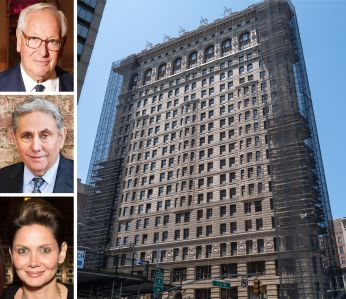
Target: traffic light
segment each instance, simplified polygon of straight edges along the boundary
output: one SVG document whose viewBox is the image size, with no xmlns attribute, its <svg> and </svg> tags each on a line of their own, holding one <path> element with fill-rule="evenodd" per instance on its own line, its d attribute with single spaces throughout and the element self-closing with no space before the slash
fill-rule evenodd
<svg viewBox="0 0 346 299">
<path fill-rule="evenodd" d="M 261 294 L 262 292 L 262 290 L 261 281 L 256 278 L 254 281 L 253 288 L 255 294 Z"/>
</svg>

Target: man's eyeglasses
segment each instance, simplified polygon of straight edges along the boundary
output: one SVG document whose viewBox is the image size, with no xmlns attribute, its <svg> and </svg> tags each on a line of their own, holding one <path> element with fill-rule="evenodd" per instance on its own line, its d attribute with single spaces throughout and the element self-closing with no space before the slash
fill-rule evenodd
<svg viewBox="0 0 346 299">
<path fill-rule="evenodd" d="M 36 49 L 40 47 L 43 41 L 44 43 L 45 41 L 48 50 L 55 51 L 59 51 L 62 45 L 62 41 L 53 39 L 45 40 L 43 40 L 38 37 L 32 36 L 28 36 L 22 31 L 23 36 L 25 40 L 26 46 L 30 47 L 28 48 Z"/>
</svg>

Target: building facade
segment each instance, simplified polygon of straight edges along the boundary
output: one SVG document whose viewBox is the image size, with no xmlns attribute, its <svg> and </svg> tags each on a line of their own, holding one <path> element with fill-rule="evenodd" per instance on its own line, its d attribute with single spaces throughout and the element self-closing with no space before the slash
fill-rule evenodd
<svg viewBox="0 0 346 299">
<path fill-rule="evenodd" d="M 77 35 L 77 49 L 78 71 L 78 78 L 77 82 L 78 90 L 78 100 L 80 95 L 84 82 L 90 60 L 92 52 L 98 31 L 103 12 L 107 0 L 78 0 L 77 23 L 78 28 Z"/>
<path fill-rule="evenodd" d="M 93 211 L 100 211 L 107 223 L 92 220 L 84 237 L 85 245 L 104 253 L 91 256 L 86 265 L 91 268 L 98 266 L 111 271 L 119 266 L 126 267 L 128 258 L 134 258 L 136 263 L 146 261 L 164 271 L 164 281 L 177 286 L 164 294 L 162 298 L 256 298 L 254 287 L 255 278 L 259 280 L 264 298 L 337 298 L 339 287 L 333 269 L 338 268 L 331 214 L 313 110 L 294 7 L 286 0 L 269 0 L 230 15 L 124 59 L 115 70 L 123 76 L 123 81 L 108 160 L 97 175 L 97 184 L 90 195 L 103 196 L 102 206 L 108 207 L 106 214 L 91 204 Z M 93 239 L 91 231 L 100 231 L 101 225 L 107 225 L 108 238 Z M 216 287 L 215 279 L 230 283 L 227 288 Z"/>
<path fill-rule="evenodd" d="M 346 291 L 346 218 L 340 218 L 335 220 L 334 221 L 334 226 L 337 245 L 338 255 L 339 253 L 339 259 L 343 275 L 343 284 Z"/>
</svg>

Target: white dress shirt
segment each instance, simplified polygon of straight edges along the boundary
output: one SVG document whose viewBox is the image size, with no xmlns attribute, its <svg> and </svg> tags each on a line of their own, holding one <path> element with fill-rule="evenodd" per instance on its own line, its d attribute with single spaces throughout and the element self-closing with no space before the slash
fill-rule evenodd
<svg viewBox="0 0 346 299">
<path fill-rule="evenodd" d="M 22 66 L 22 64 L 20 64 L 21 72 L 25 87 L 26 91 L 35 92 L 36 92 L 35 87 L 36 85 L 40 84 L 44 86 L 45 87 L 44 92 L 58 92 L 59 90 L 59 79 L 60 78 L 56 77 L 55 71 L 53 71 L 49 78 L 46 81 L 39 83 L 34 80 L 27 74 Z"/>
<path fill-rule="evenodd" d="M 57 160 L 52 166 L 42 177 L 44 180 L 44 182 L 40 188 L 41 193 L 53 193 L 55 183 L 57 174 L 58 167 L 60 159 L 59 155 Z M 32 192 L 34 188 L 34 183 L 33 178 L 37 177 L 25 166 L 24 165 L 23 184 L 23 193 L 32 193 Z"/>
</svg>

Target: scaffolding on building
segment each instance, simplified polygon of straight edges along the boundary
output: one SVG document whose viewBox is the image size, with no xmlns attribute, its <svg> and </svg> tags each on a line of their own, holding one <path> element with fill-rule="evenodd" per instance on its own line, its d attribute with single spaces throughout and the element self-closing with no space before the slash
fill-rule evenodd
<svg viewBox="0 0 346 299">
<path fill-rule="evenodd" d="M 268 115 L 267 119 L 269 126 L 268 134 L 270 147 L 269 152 L 271 171 L 271 182 L 274 204 L 276 239 L 276 243 L 278 255 L 278 270 L 280 279 L 279 298 L 341 298 L 339 280 L 334 269 L 338 268 L 337 256 L 330 207 L 323 168 L 309 87 L 294 7 L 289 1 L 278 1 L 266 1 L 258 6 L 256 13 L 258 22 L 258 33 L 260 41 L 260 55 L 269 72 L 269 78 L 266 83 L 270 92 L 271 103 L 268 103 Z M 281 9 L 287 5 L 290 9 Z"/>
<path fill-rule="evenodd" d="M 257 80 L 267 92 L 268 97 L 263 100 L 263 113 L 267 135 L 270 181 L 268 187 L 272 194 L 274 213 L 274 251 L 277 256 L 276 261 L 277 297 L 281 299 L 313 299 L 342 298 L 340 267 L 337 257 L 331 213 L 311 98 L 295 12 L 289 0 L 267 0 L 248 9 L 256 18 L 257 26 L 255 35 L 248 38 L 258 40 L 258 51 L 263 69 L 269 74 Z M 107 159 L 97 162 L 93 169 L 88 192 L 87 219 L 80 229 L 81 238 L 78 244 L 90 250 L 90 257 L 86 262 L 86 267 L 92 269 L 112 268 L 110 257 L 118 258 L 117 254 L 135 253 L 129 244 L 121 248 L 115 244 L 119 214 L 118 210 L 125 186 L 125 170 L 130 159 L 128 141 L 123 139 L 118 129 L 123 125 L 128 125 L 128 136 L 134 133 L 135 124 L 141 123 L 144 129 L 148 130 L 148 115 L 142 116 L 136 115 L 136 110 L 128 107 L 137 104 L 137 99 L 131 97 L 126 85 L 117 107 L 117 115 L 112 137 L 112 146 Z M 156 262 L 170 272 L 165 277 L 171 284 L 174 273 L 174 264 L 170 261 L 165 263 L 159 260 L 158 251 L 175 247 L 171 244 L 160 244 L 160 249 L 156 251 Z M 125 66 L 120 64 L 118 71 L 126 71 L 134 69 L 139 65 L 135 55 L 125 59 Z M 126 186 L 135 204 L 138 198 L 137 189 Z M 172 214 L 193 209 L 195 203 L 186 206 L 178 207 Z M 136 151 L 138 162 L 144 157 L 146 151 L 145 144 L 140 150 Z M 196 100 L 180 104 L 181 112 L 190 104 L 195 105 Z M 255 264 L 256 271 L 252 272 L 248 270 L 248 279 L 260 274 Z M 181 142 L 192 143 L 192 136 L 180 137 Z M 192 202 L 197 195 L 193 185 L 190 192 Z M 224 19 L 236 18 L 240 13 L 233 13 Z M 198 164 L 196 156 L 192 164 L 196 172 Z M 139 182 L 142 174 L 138 172 L 133 178 Z M 211 278 L 212 272 L 210 265 L 208 275 L 200 280 Z M 212 241 L 207 241 L 208 248 L 212 249 Z M 194 245 L 203 241 L 194 241 L 190 243 Z M 237 241 L 238 236 L 232 236 L 233 240 Z M 250 258 L 247 267 L 252 267 Z M 179 288 L 185 289 L 182 281 Z M 152 243 L 151 250 L 157 248 Z M 128 84 L 131 79 L 126 78 Z"/>
</svg>

